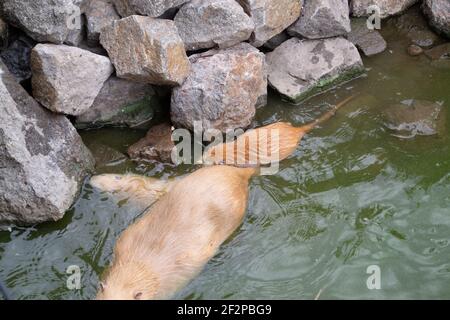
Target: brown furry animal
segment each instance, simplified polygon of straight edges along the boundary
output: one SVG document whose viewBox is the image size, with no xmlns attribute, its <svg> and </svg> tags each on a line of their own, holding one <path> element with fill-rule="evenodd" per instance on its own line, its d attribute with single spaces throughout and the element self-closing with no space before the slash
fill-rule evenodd
<svg viewBox="0 0 450 320">
<path fill-rule="evenodd" d="M 341 102 L 332 109 L 316 120 L 306 125 L 299 127 L 294 127 L 290 123 L 280 122 L 256 129 L 250 130 L 240 136 L 234 141 L 213 146 L 205 151 L 204 158 L 204 162 L 212 164 L 223 164 L 239 166 L 258 166 L 278 162 L 286 158 L 295 151 L 304 135 L 308 133 L 320 124 L 331 118 L 337 110 L 354 98 L 353 96 Z"/>
<path fill-rule="evenodd" d="M 96 299 L 128 300 L 168 298 L 200 272 L 204 266 L 215 254 L 220 245 L 236 230 L 243 220 L 247 202 L 249 179 L 255 174 L 257 169 L 222 166 L 214 166 L 203 168 L 178 181 L 172 183 L 166 194 L 162 196 L 144 216 L 123 232 L 116 245 L 114 259 Z M 137 177 L 117 179 L 116 175 L 104 175 L 94 179 L 94 185 L 102 186 L 111 191 L 121 190 L 123 186 L 130 192 L 138 191 L 143 197 L 151 188 L 151 180 L 144 178 L 139 182 Z M 142 191 L 140 185 L 149 190 Z"/>
</svg>

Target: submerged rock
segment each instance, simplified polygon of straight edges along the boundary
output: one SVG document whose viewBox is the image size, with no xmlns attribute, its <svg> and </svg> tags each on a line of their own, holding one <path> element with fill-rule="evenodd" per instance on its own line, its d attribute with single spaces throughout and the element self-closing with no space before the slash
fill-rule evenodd
<svg viewBox="0 0 450 320">
<path fill-rule="evenodd" d="M 385 40 L 377 30 L 372 30 L 367 27 L 366 19 L 352 19 L 351 24 L 351 31 L 346 38 L 351 42 L 358 48 L 367 56 L 372 56 L 380 53 L 386 50 L 387 44 Z"/>
<path fill-rule="evenodd" d="M 424 13 L 428 18 L 431 25 L 437 30 L 441 33 L 450 38 L 450 1 L 446 0 L 424 0 L 422 8 Z"/>
<path fill-rule="evenodd" d="M 0 61 L 0 203 L 0 223 L 5 222 L 23 224 L 32 224 L 60 219 L 70 207 L 77 196 L 86 175 L 93 170 L 93 158 L 74 128 L 66 117 L 54 114 L 43 108 L 25 92 L 8 71 L 6 67 Z"/>
<path fill-rule="evenodd" d="M 90 108 L 105 82 L 113 72 L 113 68 L 108 58 L 90 52 L 79 48 L 64 45 L 40 44 L 33 49 L 31 57 L 31 63 L 33 75 L 32 82 L 33 94 L 36 100 L 49 109 L 55 112 L 78 116 L 85 112 Z"/>
<path fill-rule="evenodd" d="M 187 50 L 194 50 L 211 48 L 215 47 L 224 48 L 233 46 L 241 42 L 248 40 L 254 29 L 254 24 L 251 18 L 246 14 L 241 6 L 234 0 L 193 0 L 182 7 L 175 17 L 174 21 Z"/>
<path fill-rule="evenodd" d="M 410 45 L 407 50 L 407 51 L 410 56 L 416 56 L 421 55 L 424 51 L 420 46 L 414 45 Z"/>
<path fill-rule="evenodd" d="M 238 1 L 253 20 L 255 25 L 255 30 L 249 42 L 256 47 L 260 47 L 266 42 L 287 28 L 299 18 L 304 0 L 238 0 Z"/>
<path fill-rule="evenodd" d="M 267 93 L 267 79 L 264 55 L 255 48 L 245 42 L 231 48 L 219 50 L 211 50 L 204 53 L 191 56 L 192 72 L 183 84 L 173 89 L 171 104 L 171 118 L 175 126 L 193 130 L 195 121 L 201 121 L 204 130 L 212 128 L 225 132 L 230 129 L 247 128 L 251 123 L 255 115 L 256 106 L 264 104 Z"/>
<path fill-rule="evenodd" d="M 21 82 L 30 78 L 32 74 L 31 71 L 30 61 L 31 51 L 35 44 L 35 42 L 30 38 L 23 34 L 19 36 L 11 42 L 7 48 L 0 53 L 0 57 L 8 68 L 11 73 L 16 77 L 17 81 Z"/>
<path fill-rule="evenodd" d="M 450 60 L 450 43 L 446 43 L 441 45 L 440 45 L 433 48 L 425 51 L 426 56 L 430 58 L 432 60 Z"/>
<path fill-rule="evenodd" d="M 351 31 L 349 14 L 349 6 L 347 0 L 305 0 L 304 6 L 300 18 L 288 30 L 289 34 L 309 39 L 317 39 L 340 36 L 344 36 Z"/>
<path fill-rule="evenodd" d="M 80 33 L 82 28 L 81 9 L 80 10 L 81 1 L 75 0 L 3 0 L 0 4 L 0 12 L 7 22 L 24 31 L 32 38 L 39 42 L 50 42 L 60 44 L 67 41 L 73 39 L 74 34 Z"/>
<path fill-rule="evenodd" d="M 117 13 L 113 5 L 110 0 L 89 0 L 87 4 L 85 12 L 87 29 L 87 41 L 90 46 L 97 46 L 99 42 L 100 33 L 104 27 L 110 25 L 113 21 L 121 19 Z"/>
<path fill-rule="evenodd" d="M 111 76 L 106 82 L 90 108 L 87 111 L 76 118 L 76 126 L 81 129 L 108 126 L 127 127 L 134 128 L 144 125 L 152 120 L 154 116 L 154 108 L 159 102 L 156 96 L 155 90 L 149 84 L 138 83 Z"/>
<path fill-rule="evenodd" d="M 128 152 L 129 155 L 132 160 L 137 160 L 156 161 L 168 163 L 172 163 L 171 154 L 175 146 L 174 142 L 172 140 L 172 129 L 171 125 L 167 123 L 164 123 L 153 127 L 149 130 L 145 137 L 129 147 Z"/>
<path fill-rule="evenodd" d="M 296 38 L 292 38 L 281 45 L 266 56 L 268 67 L 268 77 L 270 85 L 274 88 L 281 94 L 290 100 L 297 103 L 330 87 L 358 76 L 364 72 L 363 64 L 357 48 L 353 44 L 347 40 L 342 38 L 332 38 L 321 40 L 301 40 Z"/>
<path fill-rule="evenodd" d="M 119 14 L 123 17 L 127 17 L 133 15 L 139 15 L 153 17 L 160 17 L 166 12 L 172 9 L 179 7 L 190 0 L 112 0 L 114 3 Z"/>
<path fill-rule="evenodd" d="M 87 144 L 88 149 L 90 150 L 95 160 L 95 165 L 97 169 L 119 164 L 127 160 L 127 156 L 113 148 L 101 143 L 95 141 Z"/>
<path fill-rule="evenodd" d="M 440 45 L 433 48 L 425 51 L 425 55 L 431 60 L 431 64 L 432 66 L 437 68 L 446 70 L 450 70 L 450 43 L 447 43 Z"/>
<path fill-rule="evenodd" d="M 100 42 L 107 51 L 116 69 L 117 76 L 129 80 L 159 85 L 170 85 L 174 86 L 179 85 L 185 80 L 189 73 L 190 67 L 183 42 L 178 34 L 177 29 L 173 21 L 140 16 L 131 16 L 115 22 L 104 28 L 100 36 Z"/>
<path fill-rule="evenodd" d="M 419 100 L 406 100 L 399 104 L 397 104 L 387 107 L 383 112 L 386 127 L 396 132 L 396 136 L 403 138 L 411 138 L 418 135 L 433 135 L 445 132 L 445 118 L 442 111 L 442 105 L 434 102 Z"/>
<path fill-rule="evenodd" d="M 350 6 L 353 16 L 358 17 L 366 17 L 372 15 L 373 11 L 369 12 L 367 11 L 369 7 L 374 5 L 379 7 L 380 13 L 381 18 L 385 18 L 390 16 L 399 14 L 403 12 L 414 4 L 420 0 L 350 0 Z"/>
</svg>

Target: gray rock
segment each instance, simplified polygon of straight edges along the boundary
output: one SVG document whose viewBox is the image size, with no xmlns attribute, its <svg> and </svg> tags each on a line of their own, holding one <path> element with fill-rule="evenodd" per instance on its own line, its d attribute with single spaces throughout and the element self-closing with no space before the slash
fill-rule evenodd
<svg viewBox="0 0 450 320">
<path fill-rule="evenodd" d="M 79 34 L 82 27 L 81 11 L 80 6 L 81 2 L 72 0 L 3 0 L 0 4 L 0 11 L 7 22 L 25 31 L 30 37 L 39 42 L 50 42 L 60 44 L 66 41 L 69 36 L 73 38 L 72 32 Z"/>
<path fill-rule="evenodd" d="M 381 18 L 385 18 L 390 16 L 399 14 L 403 12 L 414 4 L 420 0 L 350 0 L 350 8 L 353 16 L 358 17 L 366 17 L 372 15 L 373 12 L 369 13 L 366 11 L 369 7 L 374 5 L 378 6 L 380 10 L 380 14 Z"/>
<path fill-rule="evenodd" d="M 264 54 L 245 42 L 231 48 L 219 50 L 213 50 L 190 57 L 192 64 L 192 72 L 183 84 L 173 89 L 171 104 L 171 119 L 175 126 L 193 130 L 194 122 L 200 121 L 204 130 L 211 129 L 217 129 L 225 132 L 230 129 L 245 128 L 250 125 L 255 115 L 255 109 L 258 104 L 264 103 L 267 92 L 267 81 Z"/>
<path fill-rule="evenodd" d="M 418 100 L 406 100 L 399 104 L 389 106 L 383 110 L 383 115 L 386 127 L 396 132 L 396 136 L 403 138 L 411 138 L 420 135 L 428 135 L 443 134 L 445 131 L 445 117 L 442 105 L 434 102 Z"/>
<path fill-rule="evenodd" d="M 72 115 L 79 115 L 85 112 L 90 108 L 105 82 L 113 72 L 113 68 L 108 58 L 103 56 L 97 55 L 82 49 L 65 45 L 39 44 L 32 51 L 31 58 L 33 95 L 41 104 L 52 111 Z"/>
<path fill-rule="evenodd" d="M 9 73 L 4 65 L 0 61 L 0 196 L 0 223 L 32 224 L 60 219 L 70 207 L 76 198 L 86 175 L 93 170 L 93 159 L 74 128 L 66 117 L 54 114 L 41 107 L 36 101 L 31 98 Z"/>
<path fill-rule="evenodd" d="M 357 48 L 350 42 L 343 38 L 332 38 L 320 40 L 301 40 L 296 38 L 292 38 L 281 45 L 272 52 L 268 53 L 266 57 L 268 68 L 268 74 L 269 84 L 281 94 L 290 100 L 297 103 L 330 87 L 337 84 L 351 79 L 361 74 L 364 70 L 363 64 Z"/>
<path fill-rule="evenodd" d="M 116 69 L 117 76 L 125 79 L 159 85 L 179 85 L 185 80 L 189 73 L 190 67 L 183 42 L 178 34 L 177 29 L 173 21 L 140 16 L 135 15 L 114 22 L 110 25 L 104 28 L 100 36 L 100 42 L 107 51 Z"/>
<path fill-rule="evenodd" d="M 115 77 L 111 76 L 106 82 L 92 105 L 87 112 L 81 115 L 76 118 L 76 127 L 81 129 L 107 126 L 128 127 L 132 128 L 144 125 L 152 120 L 154 116 L 154 110 L 159 102 L 153 87 L 147 84 L 133 82 Z"/>
<path fill-rule="evenodd" d="M 303 0 L 238 0 L 238 1 L 253 20 L 255 25 L 255 30 L 249 42 L 256 47 L 260 47 L 269 40 L 287 28 L 299 18 L 301 11 Z"/>
<path fill-rule="evenodd" d="M 5 22 L 0 18 L 0 50 L 1 50 L 8 46 L 9 30 L 7 23 Z"/>
<path fill-rule="evenodd" d="M 168 163 L 172 163 L 171 155 L 172 151 L 175 147 L 175 143 L 172 139 L 172 129 L 171 125 L 167 123 L 164 123 L 153 127 L 147 132 L 146 136 L 131 146 L 129 148 L 127 152 L 131 159 L 137 161 L 156 161 Z"/>
<path fill-rule="evenodd" d="M 450 38 L 450 1 L 446 0 L 424 0 L 422 8 L 423 8 L 423 11 L 428 18 L 431 25 L 437 30 L 444 35 Z"/>
<path fill-rule="evenodd" d="M 367 56 L 372 56 L 380 53 L 386 50 L 387 44 L 385 40 L 377 30 L 372 30 L 367 27 L 366 19 L 356 19 L 352 19 L 351 26 L 351 31 L 346 38 L 358 48 Z"/>
<path fill-rule="evenodd" d="M 101 31 L 104 27 L 110 25 L 113 21 L 121 19 L 117 13 L 113 5 L 110 0 L 90 0 L 87 4 L 85 12 L 87 28 L 87 41 L 90 46 L 97 46 L 99 43 L 99 39 Z"/>
<path fill-rule="evenodd" d="M 17 81 L 21 82 L 30 78 L 31 78 L 31 74 L 30 59 L 31 51 L 35 44 L 33 40 L 25 35 L 20 35 L 14 40 L 10 43 L 8 47 L 0 53 L 1 60 L 5 63 L 11 73 L 16 77 Z"/>
<path fill-rule="evenodd" d="M 220 48 L 230 47 L 249 39 L 254 29 L 254 24 L 251 18 L 246 14 L 241 6 L 234 0 L 192 0 L 181 8 L 175 17 L 174 21 L 187 50 L 194 50 L 212 48 L 217 46 Z"/>
<path fill-rule="evenodd" d="M 113 0 L 114 3 L 119 14 L 123 17 L 127 17 L 133 15 L 139 15 L 153 17 L 160 17 L 166 12 L 172 9 L 179 7 L 190 0 Z"/>
<path fill-rule="evenodd" d="M 290 37 L 286 31 L 283 31 L 283 32 L 275 36 L 270 39 L 264 44 L 264 48 L 271 50 L 273 50 L 284 42 L 290 38 Z"/>
<path fill-rule="evenodd" d="M 288 32 L 290 35 L 310 39 L 317 39 L 347 35 L 351 30 L 350 24 L 348 0 L 305 0 L 302 12 L 300 17 L 295 24 L 288 28 Z"/>
</svg>

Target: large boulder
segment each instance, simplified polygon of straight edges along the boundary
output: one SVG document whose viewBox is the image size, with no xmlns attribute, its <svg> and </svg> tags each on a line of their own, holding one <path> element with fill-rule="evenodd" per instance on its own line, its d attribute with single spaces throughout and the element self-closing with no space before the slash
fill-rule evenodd
<svg viewBox="0 0 450 320">
<path fill-rule="evenodd" d="M 110 0 L 91 0 L 87 3 L 85 12 L 87 29 L 87 41 L 90 46 L 97 46 L 99 42 L 100 33 L 104 27 L 110 25 L 113 21 L 121 19 L 117 13 L 113 5 Z"/>
<path fill-rule="evenodd" d="M 70 207 L 76 198 L 86 175 L 93 170 L 93 159 L 74 128 L 66 117 L 54 114 L 43 108 L 25 92 L 0 61 L 0 216 L 0 223 L 32 224 L 60 219 Z"/>
<path fill-rule="evenodd" d="M 311 39 L 317 39 L 340 36 L 346 35 L 351 31 L 348 0 L 305 0 L 304 6 L 300 17 L 295 24 L 289 27 L 288 31 L 291 35 Z"/>
<path fill-rule="evenodd" d="M 427 135 L 445 134 L 446 130 L 446 115 L 442 104 L 428 101 L 418 100 L 407 100 L 400 103 L 386 107 L 383 111 L 383 116 L 386 127 L 395 132 L 395 135 L 402 138 L 411 138 L 420 135 L 429 136 Z"/>
<path fill-rule="evenodd" d="M 76 127 L 81 129 L 107 126 L 124 127 L 129 127 L 133 128 L 143 126 L 152 120 L 154 116 L 154 111 L 159 103 L 158 98 L 153 87 L 147 84 L 134 82 L 111 76 L 106 82 L 92 105 L 87 111 L 76 118 Z"/>
<path fill-rule="evenodd" d="M 117 10 L 122 17 L 125 17 L 133 15 L 139 15 L 153 17 L 159 17 L 168 11 L 175 8 L 179 7 L 190 0 L 113 0 Z"/>
<path fill-rule="evenodd" d="M 25 31 L 30 37 L 39 42 L 50 42 L 60 44 L 67 41 L 73 43 L 73 39 L 81 34 L 82 22 L 80 5 L 82 1 L 74 0 L 2 0 L 0 3 L 0 12 L 9 23 Z"/>
<path fill-rule="evenodd" d="M 268 68 L 268 74 L 269 84 L 285 97 L 294 102 L 299 102 L 328 88 L 339 83 L 346 81 L 360 75 L 364 70 L 363 64 L 357 48 L 350 42 L 343 38 L 332 38 L 320 40 L 301 40 L 296 38 L 292 38 L 281 45 L 272 52 L 268 53 L 266 57 Z"/>
<path fill-rule="evenodd" d="M 32 84 L 33 94 L 36 100 L 49 109 L 55 112 L 71 115 L 80 115 L 90 108 L 101 89 L 104 83 L 114 71 L 112 65 L 107 57 L 101 56 L 79 48 L 64 45 L 44 44 L 38 44 L 33 50 L 31 55 L 32 79 Z"/>
<path fill-rule="evenodd" d="M 373 12 L 368 12 L 368 7 L 376 5 L 380 10 L 380 17 L 385 18 L 390 16 L 399 14 L 403 12 L 414 4 L 420 0 L 350 0 L 350 6 L 353 16 L 358 17 L 365 17 L 369 16 L 373 14 Z"/>
<path fill-rule="evenodd" d="M 251 18 L 246 14 L 241 6 L 234 0 L 193 0 L 182 7 L 177 14 L 174 19 L 176 25 L 187 50 L 194 50 L 210 48 L 217 46 L 221 48 L 231 47 L 241 42 L 248 40 L 254 29 L 254 24 Z"/>
<path fill-rule="evenodd" d="M 372 56 L 380 53 L 386 50 L 387 46 L 386 42 L 380 33 L 376 30 L 372 30 L 367 28 L 366 19 L 362 18 L 353 18 L 351 24 L 351 32 L 347 35 L 347 39 L 360 49 L 366 56 Z"/>
<path fill-rule="evenodd" d="M 251 38 L 251 44 L 257 47 L 261 46 L 270 39 L 284 30 L 297 20 L 300 16 L 303 0 L 238 0 L 253 20 L 255 25 L 255 30 Z"/>
<path fill-rule="evenodd" d="M 192 72 L 182 86 L 175 88 L 172 93 L 171 110 L 171 119 L 175 126 L 182 127 L 193 130 L 195 121 L 201 122 L 204 130 L 211 129 L 217 129 L 223 132 L 232 129 L 249 127 L 254 117 L 256 106 L 263 104 L 267 94 L 267 83 L 265 59 L 263 54 L 247 43 L 243 43 L 231 48 L 219 50 L 213 50 L 190 57 L 192 64 Z"/>
<path fill-rule="evenodd" d="M 100 42 L 107 51 L 116 69 L 117 76 L 125 79 L 159 85 L 179 85 L 185 80 L 189 73 L 190 67 L 183 42 L 178 34 L 177 29 L 173 21 L 162 19 L 157 19 L 135 15 L 114 22 L 110 25 L 104 28 L 100 36 Z"/>
<path fill-rule="evenodd" d="M 423 11 L 428 18 L 431 25 L 437 30 L 441 33 L 450 38 L 450 1 L 446 0 L 424 0 L 422 8 L 423 8 Z"/>
</svg>

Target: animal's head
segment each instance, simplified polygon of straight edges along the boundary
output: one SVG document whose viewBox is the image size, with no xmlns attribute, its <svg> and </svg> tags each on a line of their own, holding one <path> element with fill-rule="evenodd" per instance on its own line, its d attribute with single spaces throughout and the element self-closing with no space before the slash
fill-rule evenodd
<svg viewBox="0 0 450 320">
<path fill-rule="evenodd" d="M 96 300 L 148 300 L 155 299 L 158 290 L 159 284 L 158 278 L 155 275 L 144 263 L 129 262 L 121 263 L 115 263 L 109 270 L 105 279 L 101 283 Z"/>
</svg>

